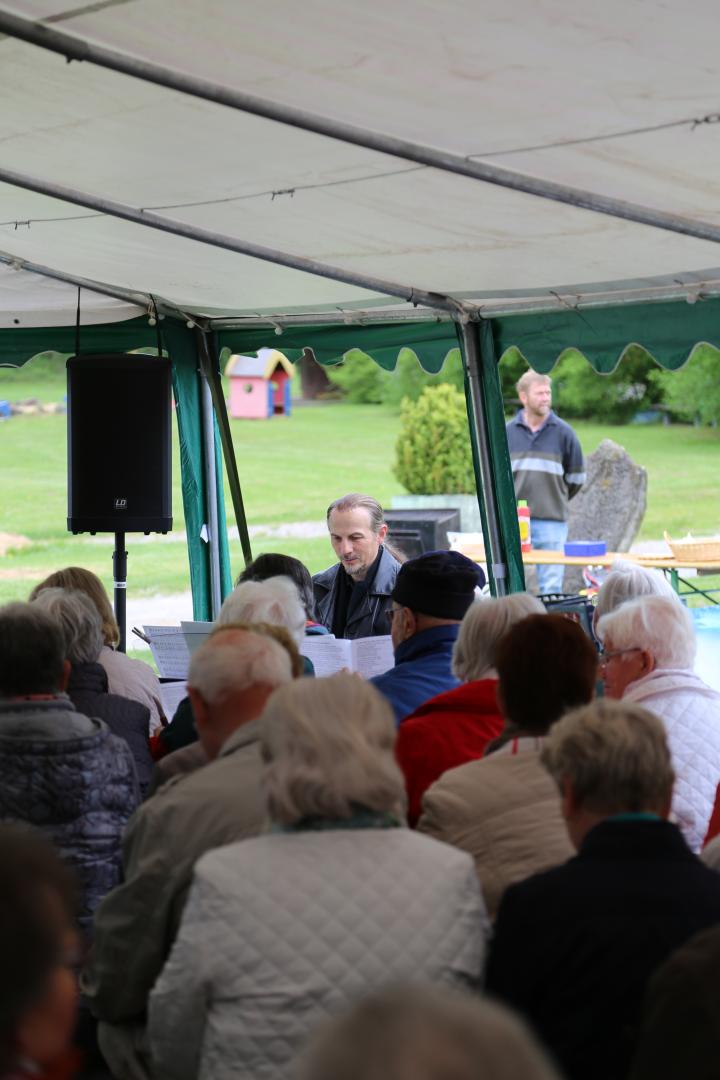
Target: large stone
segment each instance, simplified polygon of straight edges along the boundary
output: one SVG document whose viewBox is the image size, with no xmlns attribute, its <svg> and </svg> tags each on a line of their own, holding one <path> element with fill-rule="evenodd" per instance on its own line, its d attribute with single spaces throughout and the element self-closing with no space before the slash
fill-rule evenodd
<svg viewBox="0 0 720 1080">
<path fill-rule="evenodd" d="M 608 551 L 625 552 L 629 550 L 641 526 L 646 509 L 647 487 L 647 471 L 633 461 L 622 446 L 609 439 L 604 439 L 586 461 L 587 482 L 569 505 L 569 540 L 604 540 Z M 564 592 L 576 592 L 583 587 L 582 571 L 572 566 L 565 571 Z"/>
</svg>

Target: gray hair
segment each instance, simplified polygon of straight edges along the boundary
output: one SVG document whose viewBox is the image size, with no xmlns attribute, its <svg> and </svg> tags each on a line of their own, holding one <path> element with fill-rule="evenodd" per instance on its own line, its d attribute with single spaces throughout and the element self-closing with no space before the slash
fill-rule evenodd
<svg viewBox="0 0 720 1080">
<path fill-rule="evenodd" d="M 546 614 L 546 609 L 540 600 L 527 593 L 515 593 L 508 596 L 476 600 L 465 614 L 453 649 L 452 672 L 461 682 L 496 676 L 495 666 L 498 647 L 502 639 L 512 626 L 529 615 Z"/>
<path fill-rule="evenodd" d="M 601 640 L 609 638 L 615 648 L 621 649 L 638 647 L 649 652 L 654 657 L 657 668 L 693 669 L 696 650 L 696 638 L 692 617 L 687 609 L 675 599 L 658 596 L 647 596 L 621 605 L 617 610 L 603 616 L 598 620 L 597 631 Z"/>
<path fill-rule="evenodd" d="M 101 615 L 87 594 L 79 590 L 50 587 L 39 592 L 31 602 L 35 606 L 45 611 L 59 626 L 64 644 L 64 656 L 73 664 L 93 663 L 97 661 L 104 644 Z"/>
<path fill-rule="evenodd" d="M 0 607 L 0 697 L 10 697 L 57 692 L 62 677 L 65 657 L 61 631 L 55 620 L 34 604 L 15 602 Z"/>
<path fill-rule="evenodd" d="M 230 696 L 256 685 L 263 685 L 275 688 L 291 681 L 293 677 L 291 656 L 280 643 L 263 633 L 229 627 L 225 632 L 215 631 L 191 657 L 188 676 L 188 686 L 196 690 L 208 705 L 218 704 Z M 242 643 L 237 639 L 242 633 Z"/>
<path fill-rule="evenodd" d="M 680 602 L 671 586 L 660 571 L 644 567 L 626 560 L 618 559 L 613 564 L 610 572 L 600 587 L 593 616 L 594 627 L 603 615 L 610 613 L 624 603 L 645 596 L 655 595 L 668 597 Z"/>
<path fill-rule="evenodd" d="M 270 817 L 277 822 L 289 825 L 307 817 L 348 818 L 358 805 L 371 810 L 397 812 L 404 817 L 404 780 L 394 757 L 395 725 L 392 708 L 373 686 L 355 675 L 342 673 L 328 678 L 298 680 L 272 694 L 263 715 L 261 742 L 266 765 L 264 779 Z"/>
<path fill-rule="evenodd" d="M 516 392 L 519 394 L 527 391 L 533 383 L 540 382 L 551 385 L 552 381 L 550 376 L 528 369 L 520 378 L 516 385 Z"/>
<path fill-rule="evenodd" d="M 301 1062 L 299 1080 L 416 1080 L 549 1080 L 559 1080 L 558 1074 L 523 1021 L 502 1005 L 448 988 L 406 985 L 382 990 L 364 999 L 348 1013 L 329 1023 L 318 1033 Z"/>
<path fill-rule="evenodd" d="M 331 513 L 335 510 L 343 512 L 360 508 L 367 510 L 369 515 L 371 531 L 376 534 L 385 522 L 383 509 L 379 502 L 370 496 L 358 493 L 350 493 L 332 502 L 326 511 L 326 520 L 329 520 Z"/>
<path fill-rule="evenodd" d="M 564 781 L 569 781 L 580 806 L 594 813 L 611 814 L 623 812 L 637 812 L 658 807 L 671 795 L 674 776 L 664 723 L 657 716 L 637 704 L 609 699 L 599 699 L 589 705 L 572 711 L 553 725 L 541 751 L 541 760 L 561 790 Z"/>
<path fill-rule="evenodd" d="M 299 646 L 302 642 L 305 634 L 306 614 L 296 584 L 287 576 L 274 576 L 261 581 L 246 581 L 239 584 L 226 597 L 221 607 L 217 620 L 218 626 L 230 623 L 244 622 L 249 623 L 264 622 L 285 627 Z"/>
</svg>

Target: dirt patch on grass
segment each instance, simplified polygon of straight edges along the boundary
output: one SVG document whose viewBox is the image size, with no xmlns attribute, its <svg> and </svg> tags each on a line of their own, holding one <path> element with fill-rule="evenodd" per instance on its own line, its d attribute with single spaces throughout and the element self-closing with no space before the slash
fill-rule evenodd
<svg viewBox="0 0 720 1080">
<path fill-rule="evenodd" d="M 0 556 L 4 556 L 8 551 L 20 549 L 30 546 L 32 542 L 29 538 L 22 535 L 2 532 L 0 532 Z"/>
</svg>

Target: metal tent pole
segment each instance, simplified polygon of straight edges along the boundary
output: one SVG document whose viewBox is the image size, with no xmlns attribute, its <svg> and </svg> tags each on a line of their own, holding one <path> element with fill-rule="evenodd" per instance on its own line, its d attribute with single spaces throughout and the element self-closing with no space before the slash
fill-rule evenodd
<svg viewBox="0 0 720 1080">
<path fill-rule="evenodd" d="M 436 293 L 339 268 L 318 261 L 238 239 L 213 231 L 192 226 L 176 219 L 163 217 L 150 211 L 140 210 L 131 206 L 0 167 L 0 181 L 73 204 L 82 206 L 153 229 L 308 273 L 317 276 L 360 287 L 369 291 L 401 298 L 411 303 L 454 312 L 473 308 L 442 294 Z"/>
<path fill-rule="evenodd" d="M 460 326 L 467 368 L 478 453 L 481 485 L 487 523 L 486 550 L 488 556 L 488 566 L 495 588 L 495 595 L 502 596 L 507 594 L 507 565 L 500 527 L 497 500 L 489 451 L 489 437 L 484 410 L 480 370 L 481 359 L 478 322 L 464 321 Z"/>
<path fill-rule="evenodd" d="M 282 103 L 271 101 L 101 46 L 42 23 L 0 11 L 0 32 L 64 56 L 69 60 L 84 61 L 208 101 L 392 156 L 539 197 L 662 229 L 720 243 L 720 227 L 707 223 L 550 181 L 393 136 L 375 132 Z"/>
<path fill-rule="evenodd" d="M 218 496 L 214 420 L 212 397 L 207 377 L 201 367 L 200 373 L 202 400 L 206 504 L 208 516 L 211 589 L 211 606 L 212 620 L 216 619 L 222 603 L 221 573 L 220 569 Z"/>
<path fill-rule="evenodd" d="M 214 340 L 206 333 L 198 329 L 199 352 L 201 360 L 201 366 L 210 390 L 214 410 L 218 423 L 225 465 L 244 561 L 246 566 L 253 560 L 247 522 L 227 410 L 218 371 Z"/>
</svg>

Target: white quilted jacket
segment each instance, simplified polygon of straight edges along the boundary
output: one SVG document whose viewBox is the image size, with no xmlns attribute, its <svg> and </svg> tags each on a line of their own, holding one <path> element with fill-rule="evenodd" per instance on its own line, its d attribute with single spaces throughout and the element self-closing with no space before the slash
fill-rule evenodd
<svg viewBox="0 0 720 1080">
<path fill-rule="evenodd" d="M 672 808 L 672 814 L 692 851 L 697 852 L 701 849 L 713 807 L 717 787 L 720 782 L 720 695 L 689 670 L 671 669 L 657 669 L 649 675 L 629 685 L 623 699 L 641 704 L 662 719 L 665 725 L 676 777 Z"/>
<path fill-rule="evenodd" d="M 487 921 L 472 859 L 463 852 L 403 828 L 269 834 L 210 852 L 200 859 L 178 937 L 150 999 L 149 1032 L 155 1075 L 166 1080 L 286 1080 L 297 1065 L 298 1053 L 319 1023 L 381 985 L 406 980 L 458 983 L 478 980 L 483 968 Z"/>
</svg>

